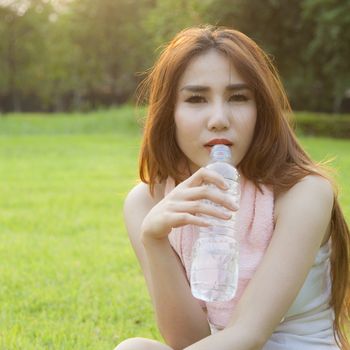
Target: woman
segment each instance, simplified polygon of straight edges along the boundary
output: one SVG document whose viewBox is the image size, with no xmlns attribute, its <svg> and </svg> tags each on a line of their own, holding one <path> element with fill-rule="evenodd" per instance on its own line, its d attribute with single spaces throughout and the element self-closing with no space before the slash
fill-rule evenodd
<svg viewBox="0 0 350 350">
<path fill-rule="evenodd" d="M 127 339 L 117 346 L 118 350 L 132 349 L 241 350 L 255 349 L 272 350 L 306 350 L 349 349 L 345 327 L 349 305 L 349 230 L 339 206 L 335 186 L 320 164 L 315 164 L 301 148 L 288 122 L 290 107 L 276 71 L 266 54 L 250 39 L 239 31 L 209 27 L 190 28 L 181 32 L 168 44 L 142 86 L 143 92 L 148 92 L 149 105 L 140 157 L 140 175 L 142 182 L 132 189 L 125 200 L 124 214 L 128 234 L 143 271 L 154 307 L 159 329 L 167 345 L 151 340 L 140 338 Z M 209 226 L 200 213 L 228 220 L 236 210 L 240 240 L 240 265 L 238 291 L 230 302 L 205 303 L 192 297 L 189 282 L 189 272 L 191 264 L 191 251 L 199 226 Z M 239 210 L 227 196 L 224 178 L 204 167 L 208 164 L 210 147 L 218 142 L 231 146 L 233 162 L 240 172 L 242 180 L 242 197 Z M 203 199 L 209 200 L 227 209 L 223 211 L 207 204 Z"/>
</svg>

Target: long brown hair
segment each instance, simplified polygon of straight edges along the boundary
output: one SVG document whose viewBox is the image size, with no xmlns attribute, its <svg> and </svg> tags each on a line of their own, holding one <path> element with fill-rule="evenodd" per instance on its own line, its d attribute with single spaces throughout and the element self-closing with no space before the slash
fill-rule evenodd
<svg viewBox="0 0 350 350">
<path fill-rule="evenodd" d="M 148 101 L 148 111 L 144 129 L 144 134 L 140 152 L 139 169 L 141 181 L 149 183 L 152 193 L 155 185 L 170 176 L 178 183 L 185 179 L 179 165 L 186 158 L 176 143 L 174 113 L 178 81 L 192 58 L 213 48 L 228 57 L 254 92 L 257 106 L 257 119 L 252 143 L 246 154 L 238 166 L 242 174 L 260 188 L 259 184 L 273 185 L 275 196 L 286 191 L 307 175 L 313 174 L 322 176 L 331 182 L 334 190 L 334 202 L 331 219 L 332 254 L 331 258 L 332 288 L 331 304 L 335 311 L 334 332 L 335 338 L 342 349 L 349 349 L 350 345 L 346 335 L 349 318 L 350 233 L 338 201 L 338 190 L 335 182 L 329 173 L 326 163 L 315 163 L 301 147 L 295 135 L 291 117 L 291 108 L 277 72 L 271 60 L 255 42 L 239 31 L 226 28 L 217 28 L 208 26 L 185 29 L 179 33 L 165 48 L 156 63 L 140 86 L 140 95 Z"/>
</svg>

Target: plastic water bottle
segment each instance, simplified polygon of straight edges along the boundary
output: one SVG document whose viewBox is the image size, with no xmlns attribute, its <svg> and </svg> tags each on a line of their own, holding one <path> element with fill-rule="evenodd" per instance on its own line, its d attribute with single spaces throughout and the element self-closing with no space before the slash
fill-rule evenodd
<svg viewBox="0 0 350 350">
<path fill-rule="evenodd" d="M 227 301 L 233 298 L 237 289 L 239 264 L 238 266 L 239 252 L 235 226 L 236 222 L 236 212 L 232 212 L 232 217 L 228 220 L 220 219 L 204 215 L 212 224 L 210 227 L 199 227 L 199 235 L 194 245 L 192 253 L 191 278 L 191 290 L 194 297 L 206 301 Z M 206 168 L 213 170 L 220 174 L 224 177 L 229 188 L 226 192 L 230 194 L 234 202 L 239 206 L 240 198 L 240 179 L 238 171 L 232 164 L 231 151 L 229 147 L 225 145 L 219 144 L 212 147 L 210 155 L 211 160 Z M 217 206 L 227 211 L 227 209 L 208 200 L 211 205 Z"/>
</svg>

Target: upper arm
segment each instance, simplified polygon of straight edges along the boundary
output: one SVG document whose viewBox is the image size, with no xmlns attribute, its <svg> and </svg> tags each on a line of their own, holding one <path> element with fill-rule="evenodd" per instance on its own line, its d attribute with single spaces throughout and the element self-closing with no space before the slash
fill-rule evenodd
<svg viewBox="0 0 350 350">
<path fill-rule="evenodd" d="M 148 185 L 141 182 L 130 191 L 125 199 L 123 211 L 124 215 L 124 220 L 129 238 L 144 275 L 150 295 L 152 295 L 151 288 L 150 276 L 145 253 L 141 240 L 141 226 L 145 217 L 155 204 L 157 200 L 151 196 Z"/>
<path fill-rule="evenodd" d="M 271 241 L 262 261 L 239 302 L 229 325 L 233 325 L 237 322 L 246 326 L 264 342 L 268 339 L 293 302 L 302 286 L 313 263 L 330 221 L 334 198 L 332 186 L 327 180 L 317 176 L 307 176 L 284 194 L 279 204 L 279 212 Z"/>
</svg>

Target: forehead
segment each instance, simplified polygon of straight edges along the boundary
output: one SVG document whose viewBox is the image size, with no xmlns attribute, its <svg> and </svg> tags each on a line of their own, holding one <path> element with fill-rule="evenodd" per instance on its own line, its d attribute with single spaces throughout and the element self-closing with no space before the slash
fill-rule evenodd
<svg viewBox="0 0 350 350">
<path fill-rule="evenodd" d="M 179 81 L 179 89 L 185 85 L 189 84 L 194 85 L 202 85 L 207 86 L 223 84 L 227 85 L 234 83 L 244 83 L 245 81 L 239 73 L 233 63 L 223 54 L 214 49 L 213 49 L 194 57 L 188 64 Z"/>
</svg>

